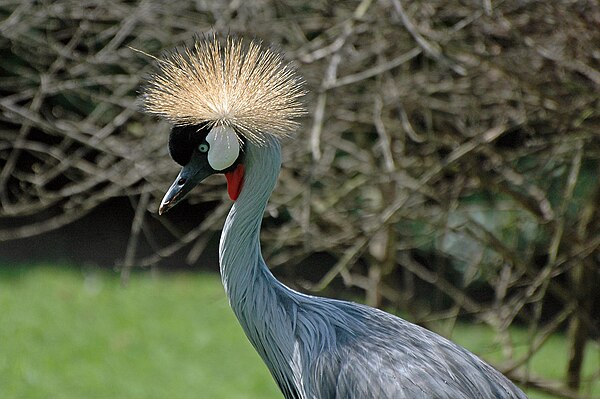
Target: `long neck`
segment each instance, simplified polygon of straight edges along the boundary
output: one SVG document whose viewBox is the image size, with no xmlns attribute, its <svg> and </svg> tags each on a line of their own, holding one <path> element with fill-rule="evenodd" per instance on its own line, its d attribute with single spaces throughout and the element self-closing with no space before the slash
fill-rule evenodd
<svg viewBox="0 0 600 399">
<path fill-rule="evenodd" d="M 260 248 L 260 228 L 263 214 L 269 197 L 276 183 L 280 168 L 281 158 L 279 143 L 274 140 L 261 147 L 247 144 L 245 156 L 245 175 L 242 191 L 227 217 L 221 238 L 220 249 L 220 263 L 222 279 L 231 306 L 247 336 L 268 367 L 283 391 L 294 397 L 299 396 L 293 394 L 301 384 L 302 373 L 297 372 L 297 347 L 294 339 L 296 306 L 302 295 L 288 288 L 275 279 L 264 262 Z"/>
<path fill-rule="evenodd" d="M 280 145 L 275 139 L 265 145 L 258 146 L 248 143 L 245 150 L 245 173 L 242 191 L 230 211 L 224 226 L 219 250 L 222 280 L 232 306 L 237 313 L 238 308 L 246 303 L 247 299 L 253 295 L 254 288 L 252 284 L 258 279 L 260 283 L 269 284 L 279 284 L 274 278 L 266 266 L 262 257 L 260 247 L 260 230 L 263 214 L 269 198 L 275 186 L 279 173 L 281 162 Z"/>
</svg>

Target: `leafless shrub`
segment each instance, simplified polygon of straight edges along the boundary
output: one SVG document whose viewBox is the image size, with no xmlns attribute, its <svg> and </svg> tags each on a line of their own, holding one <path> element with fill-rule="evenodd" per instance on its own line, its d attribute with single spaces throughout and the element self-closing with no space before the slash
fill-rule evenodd
<svg viewBox="0 0 600 399">
<path fill-rule="evenodd" d="M 136 257 L 136 243 L 152 234 L 144 225 L 175 172 L 165 150 L 167 126 L 138 114 L 135 97 L 143 76 L 151 67 L 151 61 L 132 48 L 155 54 L 210 30 L 258 37 L 280 46 L 297 64 L 308 82 L 310 114 L 297 141 L 286 144 L 285 167 L 271 203 L 263 237 L 266 254 L 272 267 L 305 265 L 315 253 L 331 256 L 336 263 L 315 281 L 288 277 L 308 290 L 320 292 L 336 281 L 364 291 L 369 304 L 408 310 L 414 319 L 449 331 L 457 317 L 466 315 L 493 328 L 506 361 L 496 365 L 520 382 L 567 398 L 589 397 L 592 393 L 578 388 L 600 377 L 600 370 L 585 376 L 581 369 L 586 343 L 599 340 L 598 295 L 600 252 L 600 110 L 600 8 L 595 1 L 417 1 L 306 2 L 293 0 L 246 2 L 73 1 L 15 2 L 1 4 L 0 111 L 0 241 L 43 233 L 75 220 L 109 198 L 129 195 L 138 206 L 122 274 L 126 279 L 131 266 L 147 266 L 189 244 L 191 261 L 198 258 L 210 232 L 219 230 L 228 206 L 225 201 L 197 229 L 179 234 L 164 218 L 165 229 L 173 232 L 174 242 L 147 259 Z M 568 329 L 571 344 L 564 384 L 543 379 L 529 372 L 528 362 L 553 332 Z M 528 326 L 527 343 L 514 339 L 507 328 L 514 323 Z M 222 199 L 208 184 L 196 191 L 205 199 Z"/>
</svg>

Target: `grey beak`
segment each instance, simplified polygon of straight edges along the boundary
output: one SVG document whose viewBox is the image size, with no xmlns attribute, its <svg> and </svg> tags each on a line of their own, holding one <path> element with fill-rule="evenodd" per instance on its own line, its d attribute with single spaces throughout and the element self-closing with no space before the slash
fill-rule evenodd
<svg viewBox="0 0 600 399">
<path fill-rule="evenodd" d="M 159 207 L 159 216 L 166 212 L 178 203 L 195 187 L 202 181 L 209 176 L 216 172 L 206 163 L 194 158 L 193 157 L 189 164 L 183 167 L 177 177 L 164 196 Z"/>
</svg>

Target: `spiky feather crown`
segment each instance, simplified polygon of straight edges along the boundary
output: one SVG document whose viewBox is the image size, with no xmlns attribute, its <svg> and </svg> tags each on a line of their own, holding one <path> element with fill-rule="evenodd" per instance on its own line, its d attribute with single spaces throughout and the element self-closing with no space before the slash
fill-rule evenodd
<svg viewBox="0 0 600 399">
<path fill-rule="evenodd" d="M 229 126 L 248 140 L 256 144 L 264 143 L 267 134 L 280 138 L 289 135 L 299 124 L 294 120 L 306 112 L 299 100 L 305 93 L 302 82 L 291 65 L 285 62 L 280 54 L 252 40 L 247 44 L 241 39 L 228 38 L 222 45 L 215 35 L 208 38 L 197 38 L 193 46 L 175 51 L 158 60 L 158 72 L 151 76 L 141 98 L 146 112 L 162 117 L 176 125 L 190 125 Z"/>
</svg>

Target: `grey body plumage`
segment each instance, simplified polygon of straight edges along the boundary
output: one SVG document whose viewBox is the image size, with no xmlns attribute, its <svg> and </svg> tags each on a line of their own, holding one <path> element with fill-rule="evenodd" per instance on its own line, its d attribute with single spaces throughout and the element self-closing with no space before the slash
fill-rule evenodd
<svg viewBox="0 0 600 399">
<path fill-rule="evenodd" d="M 191 49 L 176 53 L 159 62 L 160 72 L 151 79 L 142 99 L 148 112 L 166 118 L 175 124 L 169 142 L 170 153 L 183 168 L 161 203 L 159 212 L 164 212 L 176 204 L 196 185 L 211 174 L 222 173 L 227 177 L 229 195 L 235 201 L 224 225 L 219 250 L 222 280 L 231 306 L 247 336 L 266 364 L 285 397 L 303 399 L 438 398 L 459 399 L 526 398 L 525 394 L 500 373 L 471 353 L 434 333 L 377 309 L 353 303 L 306 295 L 292 290 L 276 280 L 264 262 L 260 247 L 260 230 L 264 210 L 277 181 L 281 164 L 280 139 L 296 126 L 295 118 L 304 112 L 297 100 L 303 93 L 300 81 L 281 57 L 255 43 L 244 47 L 241 40 L 228 39 L 224 46 L 214 38 L 196 43 Z"/>
<path fill-rule="evenodd" d="M 274 278 L 262 258 L 259 240 L 260 225 L 264 210 L 279 173 L 280 146 L 275 140 L 267 146 L 259 147 L 249 144 L 246 150 L 247 186 L 233 206 L 224 226 L 220 248 L 220 256 L 222 279 L 233 309 L 249 339 L 265 362 L 286 398 L 319 399 L 336 398 L 527 398 L 524 394 L 505 377 L 471 353 L 434 333 L 377 309 L 353 303 L 306 295 L 289 289 Z"/>
</svg>

